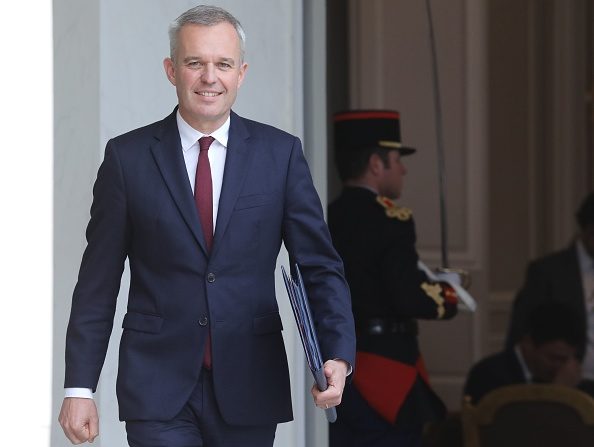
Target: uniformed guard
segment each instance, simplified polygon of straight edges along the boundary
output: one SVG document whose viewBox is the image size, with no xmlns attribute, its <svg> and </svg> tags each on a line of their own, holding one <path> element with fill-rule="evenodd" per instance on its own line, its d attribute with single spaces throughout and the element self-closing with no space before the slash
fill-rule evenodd
<svg viewBox="0 0 594 447">
<path fill-rule="evenodd" d="M 329 207 L 329 225 L 335 247 L 343 258 L 347 280 L 350 286 L 357 333 L 357 357 L 353 381 L 345 390 L 342 403 L 338 408 L 338 421 L 330 426 L 330 447 L 419 446 L 424 423 L 445 417 L 445 406 L 430 386 L 418 343 L 417 319 L 450 319 L 457 313 L 458 297 L 448 283 L 431 281 L 418 267 L 415 228 L 411 210 L 395 203 L 401 194 L 406 170 L 401 158 L 414 153 L 415 149 L 403 146 L 401 141 L 399 112 L 394 111 L 361 110 L 337 113 L 334 118 L 336 164 L 344 187 L 342 193 Z"/>
</svg>

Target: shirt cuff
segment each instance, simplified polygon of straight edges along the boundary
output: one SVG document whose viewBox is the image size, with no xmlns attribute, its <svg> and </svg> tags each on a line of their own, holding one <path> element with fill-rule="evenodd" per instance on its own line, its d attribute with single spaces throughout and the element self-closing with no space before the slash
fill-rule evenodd
<svg viewBox="0 0 594 447">
<path fill-rule="evenodd" d="M 92 390 L 87 388 L 65 388 L 65 398 L 82 398 L 93 399 Z"/>
</svg>

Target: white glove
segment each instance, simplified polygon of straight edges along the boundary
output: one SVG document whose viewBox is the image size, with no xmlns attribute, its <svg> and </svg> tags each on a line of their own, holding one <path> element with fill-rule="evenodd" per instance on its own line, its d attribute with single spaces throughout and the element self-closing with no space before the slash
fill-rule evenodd
<svg viewBox="0 0 594 447">
<path fill-rule="evenodd" d="M 436 278 L 440 281 L 445 282 L 451 284 L 455 284 L 459 286 L 462 286 L 462 278 L 460 273 L 456 272 L 438 272 L 434 273 Z"/>
<path fill-rule="evenodd" d="M 430 270 L 420 259 L 418 262 L 418 268 L 426 273 L 429 278 L 434 281 L 444 281 L 451 285 L 455 291 L 458 297 L 465 306 L 472 312 L 476 311 L 477 304 L 473 297 L 461 286 L 461 278 L 460 274 L 453 272 L 441 272 L 437 273 Z M 457 277 L 457 281 L 451 281 L 449 277 L 444 277 L 443 276 L 441 280 L 439 275 L 453 275 Z"/>
</svg>

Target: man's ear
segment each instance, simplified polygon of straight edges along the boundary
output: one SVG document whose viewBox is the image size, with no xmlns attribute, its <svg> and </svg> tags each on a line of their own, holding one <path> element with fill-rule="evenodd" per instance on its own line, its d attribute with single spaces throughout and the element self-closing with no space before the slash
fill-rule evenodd
<svg viewBox="0 0 594 447">
<path fill-rule="evenodd" d="M 243 82 L 248 67 L 248 63 L 244 63 L 240 66 L 239 70 L 238 83 L 238 88 L 240 87 Z"/>
<path fill-rule="evenodd" d="M 368 165 L 368 167 L 369 171 L 375 175 L 377 175 L 380 173 L 384 166 L 383 161 L 380 156 L 376 153 L 372 153 L 369 158 Z"/>
<path fill-rule="evenodd" d="M 175 68 L 173 60 L 169 57 L 168 57 L 164 59 L 163 64 L 166 75 L 168 79 L 174 86 L 176 85 L 175 74 Z"/>
</svg>

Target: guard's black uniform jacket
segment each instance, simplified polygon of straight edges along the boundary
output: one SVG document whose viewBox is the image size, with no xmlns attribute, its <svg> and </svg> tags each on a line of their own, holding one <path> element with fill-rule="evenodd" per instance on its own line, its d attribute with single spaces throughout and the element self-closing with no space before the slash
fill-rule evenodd
<svg viewBox="0 0 594 447">
<path fill-rule="evenodd" d="M 411 210 L 396 206 L 394 202 L 367 189 L 358 187 L 346 187 L 339 198 L 330 205 L 328 219 L 334 245 L 344 261 L 346 277 L 351 289 L 353 311 L 357 330 L 357 357 L 353 384 L 371 409 L 398 428 L 419 428 L 426 422 L 442 417 L 446 411 L 444 405 L 430 387 L 418 346 L 416 318 L 437 319 L 453 317 L 457 310 L 457 297 L 452 288 L 444 283 L 433 283 L 417 266 L 418 257 L 415 246 L 416 236 Z M 338 407 L 340 423 L 341 408 L 349 408 L 349 394 L 345 393 L 342 405 Z"/>
</svg>

